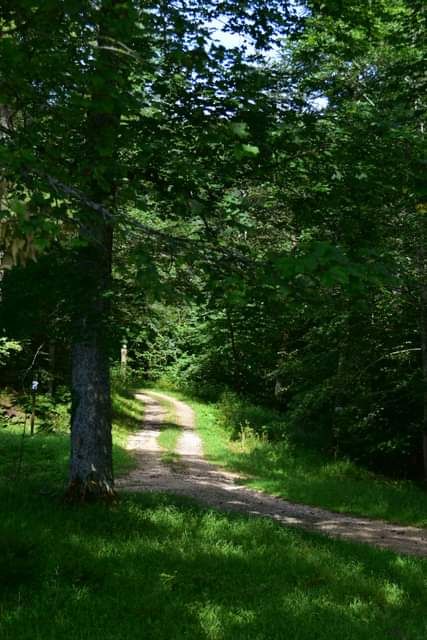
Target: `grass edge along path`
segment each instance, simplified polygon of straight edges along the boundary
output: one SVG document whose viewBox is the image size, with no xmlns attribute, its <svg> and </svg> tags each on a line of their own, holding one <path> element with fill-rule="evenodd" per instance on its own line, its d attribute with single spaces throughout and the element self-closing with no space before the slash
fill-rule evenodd
<svg viewBox="0 0 427 640">
<path fill-rule="evenodd" d="M 180 466 L 181 457 L 176 451 L 179 438 L 182 433 L 182 427 L 178 423 L 173 404 L 164 398 L 156 398 L 156 400 L 165 410 L 165 415 L 157 441 L 163 451 L 161 455 L 162 462 L 171 466 L 172 468 Z"/>
<path fill-rule="evenodd" d="M 244 429 L 244 439 L 232 440 L 232 430 L 227 427 L 217 404 L 200 401 L 168 388 L 159 387 L 157 391 L 166 393 L 189 404 L 195 412 L 196 427 L 201 437 L 206 459 L 227 469 L 242 474 L 242 483 L 247 486 L 293 502 L 324 508 L 340 513 L 383 520 L 391 523 L 427 527 L 427 492 L 412 482 L 392 480 L 365 470 L 348 461 L 329 459 L 309 450 L 305 451 L 291 447 L 286 442 L 274 444 L 255 436 L 249 427 Z"/>
</svg>

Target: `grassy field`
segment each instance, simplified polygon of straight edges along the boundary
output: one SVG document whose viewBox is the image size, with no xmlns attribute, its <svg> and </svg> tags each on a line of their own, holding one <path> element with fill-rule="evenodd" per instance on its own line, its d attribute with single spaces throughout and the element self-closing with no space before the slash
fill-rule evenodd
<svg viewBox="0 0 427 640">
<path fill-rule="evenodd" d="M 248 405 L 242 413 L 242 428 L 240 432 L 229 425 L 220 405 L 204 403 L 173 392 L 166 392 L 187 401 L 195 411 L 198 430 L 202 438 L 205 455 L 208 459 L 229 469 L 237 471 L 247 476 L 246 485 L 297 502 L 326 508 L 339 512 L 383 519 L 392 522 L 427 527 L 427 489 L 408 481 L 397 481 L 378 476 L 347 461 L 327 458 L 309 448 L 292 446 L 285 440 L 273 444 L 255 435 L 250 425 L 251 415 L 258 421 L 263 420 L 267 428 L 275 417 L 273 412 Z M 236 424 L 236 415 L 232 420 Z"/>
<path fill-rule="evenodd" d="M 426 640 L 427 562 L 359 546 L 337 542 L 281 527 L 267 520 L 224 515 L 196 508 L 190 503 L 159 495 L 129 495 L 113 507 L 66 507 L 48 497 L 9 485 L 2 487 L 0 621 L 0 637 L 4 640 L 127 640 L 140 637 L 145 640 L 180 639 L 239 640 L 291 638 L 295 640 L 389 639 Z"/>
</svg>

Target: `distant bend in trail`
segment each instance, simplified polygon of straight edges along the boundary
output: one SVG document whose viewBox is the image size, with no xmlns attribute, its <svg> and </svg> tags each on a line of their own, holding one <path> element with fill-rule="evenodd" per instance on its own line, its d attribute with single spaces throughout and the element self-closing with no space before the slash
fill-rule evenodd
<svg viewBox="0 0 427 640">
<path fill-rule="evenodd" d="M 169 396 L 157 392 L 145 391 L 135 395 L 145 406 L 144 422 L 141 429 L 129 439 L 128 446 L 137 459 L 137 468 L 124 478 L 117 479 L 117 488 L 128 491 L 151 491 L 166 492 L 189 497 L 217 509 L 237 512 L 253 516 L 268 517 L 286 526 L 292 526 L 355 542 L 366 543 L 398 553 L 427 556 L 427 531 L 414 527 L 390 524 L 383 521 L 349 516 L 306 505 L 294 503 L 237 484 L 241 476 L 224 470 L 204 460 L 201 440 L 194 428 L 194 413 L 188 405 Z M 176 450 L 180 457 L 179 465 L 169 465 L 162 462 L 162 449 L 157 441 L 166 413 L 160 402 L 164 400 L 173 406 L 177 423 L 182 427 Z"/>
</svg>

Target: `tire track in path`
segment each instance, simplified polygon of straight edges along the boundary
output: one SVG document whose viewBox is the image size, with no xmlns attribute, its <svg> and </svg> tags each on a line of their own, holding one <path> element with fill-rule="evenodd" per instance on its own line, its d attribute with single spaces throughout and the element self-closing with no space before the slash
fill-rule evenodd
<svg viewBox="0 0 427 640">
<path fill-rule="evenodd" d="M 197 501 L 220 510 L 243 513 L 251 516 L 268 517 L 284 525 L 297 527 L 350 541 L 366 543 L 400 553 L 427 557 L 427 530 L 409 526 L 397 525 L 378 520 L 350 516 L 306 505 L 295 503 L 248 488 L 238 483 L 241 475 L 226 471 L 204 460 L 201 440 L 194 428 L 194 413 L 188 405 L 165 394 L 145 390 L 135 396 L 145 404 L 144 422 L 142 429 L 128 439 L 128 448 L 136 457 L 138 467 L 128 475 L 117 480 L 117 488 L 128 491 L 146 491 L 167 492 L 192 498 Z M 177 444 L 177 452 L 180 456 L 180 465 L 167 465 L 162 460 L 162 450 L 157 440 L 167 413 L 161 404 L 165 401 L 172 406 L 177 424 L 183 429 Z"/>
</svg>

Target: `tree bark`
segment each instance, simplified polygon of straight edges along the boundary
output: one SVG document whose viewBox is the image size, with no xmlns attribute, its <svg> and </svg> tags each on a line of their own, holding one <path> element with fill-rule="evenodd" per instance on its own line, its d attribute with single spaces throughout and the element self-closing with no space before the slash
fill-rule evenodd
<svg viewBox="0 0 427 640">
<path fill-rule="evenodd" d="M 66 496 L 70 500 L 110 499 L 114 497 L 112 452 L 110 381 L 108 349 L 113 235 L 112 222 L 99 213 L 82 211 L 80 220 L 82 226 L 81 239 L 85 245 L 77 249 L 74 271 L 76 300 L 73 325 L 74 329 L 72 352 L 72 401 L 70 481 Z M 124 75 L 121 68 L 121 62 L 101 44 L 119 38 L 116 31 L 128 16 L 122 14 L 126 7 L 120 0 L 104 0 L 99 10 L 97 58 L 93 74 L 92 100 L 86 117 L 86 146 L 83 164 L 84 173 L 88 176 L 85 190 L 88 198 L 111 209 L 115 197 L 117 152 Z"/>
<path fill-rule="evenodd" d="M 48 350 L 49 372 L 48 388 L 49 396 L 53 396 L 55 389 L 55 379 L 56 357 L 56 350 L 55 343 L 52 339 L 49 343 Z"/>
<path fill-rule="evenodd" d="M 98 239 L 103 231 L 104 243 L 96 245 L 92 243 L 78 251 L 75 268 L 80 277 L 77 289 L 80 298 L 74 319 L 74 338 L 72 350 L 72 398 L 70 483 L 67 493 L 68 500 L 86 500 L 96 498 L 112 498 L 114 493 L 112 454 L 110 382 L 108 351 L 108 320 L 110 316 L 109 292 L 111 281 L 112 228 L 98 222 Z"/>
<path fill-rule="evenodd" d="M 242 375 L 240 364 L 238 348 L 237 348 L 233 321 L 229 306 L 226 304 L 225 311 L 226 319 L 228 327 L 232 357 L 232 369 L 233 373 L 234 383 L 237 389 L 241 389 Z"/>
<path fill-rule="evenodd" d="M 113 485 L 111 426 L 110 393 L 108 362 L 105 352 L 94 342 L 75 343 L 73 347 L 73 366 L 72 376 L 73 398 L 72 416 L 70 482 L 68 493 L 69 497 L 82 499 L 114 496 Z"/>
</svg>

